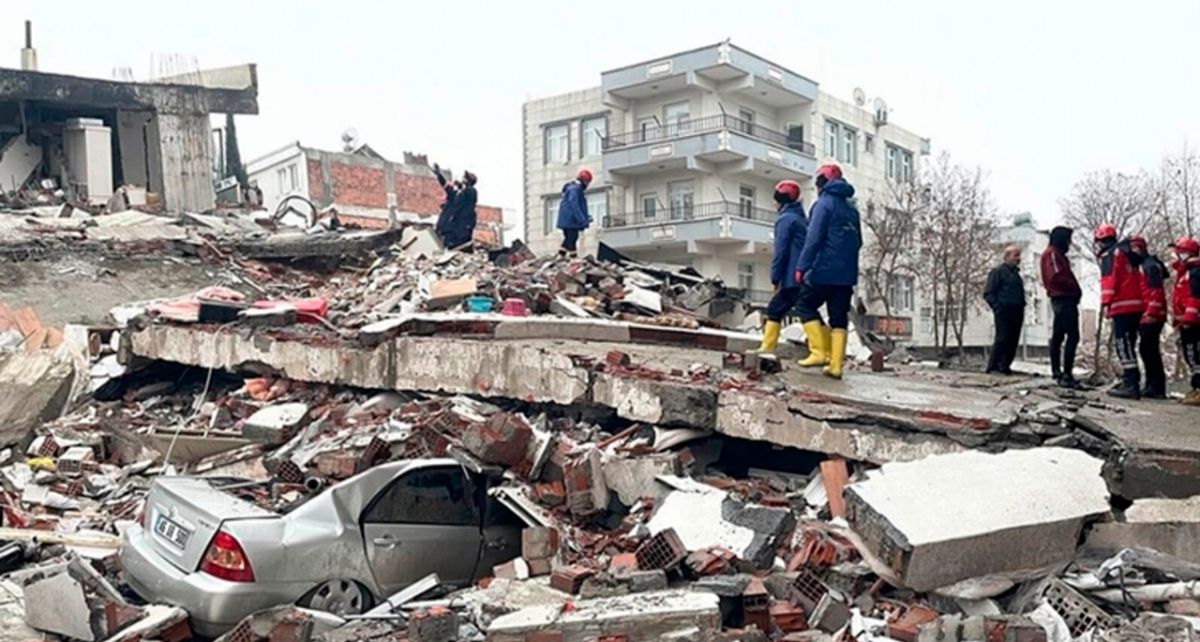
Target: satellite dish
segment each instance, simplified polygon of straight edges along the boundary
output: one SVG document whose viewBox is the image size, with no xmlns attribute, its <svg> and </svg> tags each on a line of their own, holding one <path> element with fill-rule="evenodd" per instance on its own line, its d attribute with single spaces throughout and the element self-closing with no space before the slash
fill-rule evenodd
<svg viewBox="0 0 1200 642">
<path fill-rule="evenodd" d="M 358 139 L 358 134 L 357 130 L 353 127 L 349 127 L 342 133 L 341 138 L 344 143 L 349 144 Z"/>
<path fill-rule="evenodd" d="M 873 102 L 875 120 L 876 126 L 888 124 L 888 109 L 885 101 L 881 98 L 876 98 Z"/>
<path fill-rule="evenodd" d="M 864 90 L 860 87 L 856 87 L 853 91 L 853 97 L 854 101 L 857 106 L 862 107 L 865 103 L 866 99 L 866 95 Z"/>
</svg>

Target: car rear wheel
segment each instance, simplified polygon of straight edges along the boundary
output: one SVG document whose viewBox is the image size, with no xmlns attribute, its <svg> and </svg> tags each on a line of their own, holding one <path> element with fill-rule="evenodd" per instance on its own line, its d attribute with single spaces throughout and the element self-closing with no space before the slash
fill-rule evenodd
<svg viewBox="0 0 1200 642">
<path fill-rule="evenodd" d="M 329 580 L 319 585 L 307 594 L 300 602 L 301 606 L 341 616 L 362 614 L 370 609 L 372 600 L 370 593 L 366 589 L 356 582 L 351 580 Z"/>
</svg>

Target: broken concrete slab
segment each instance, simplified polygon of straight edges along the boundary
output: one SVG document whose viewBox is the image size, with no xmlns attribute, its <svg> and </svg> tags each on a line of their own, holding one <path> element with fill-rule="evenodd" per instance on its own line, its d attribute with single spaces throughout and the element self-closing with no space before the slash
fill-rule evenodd
<svg viewBox="0 0 1200 642">
<path fill-rule="evenodd" d="M 307 404 L 300 402 L 293 402 L 269 406 L 261 409 L 246 419 L 242 427 L 242 433 L 245 438 L 255 443 L 270 445 L 280 445 L 292 438 L 306 418 L 309 409 Z"/>
<path fill-rule="evenodd" d="M 1124 521 L 1099 523 L 1091 528 L 1086 541 L 1087 548 L 1102 551 L 1116 552 L 1126 548 L 1147 548 L 1185 560 L 1200 563 L 1200 496 L 1182 499 L 1148 498 L 1136 500 L 1124 513 Z"/>
<path fill-rule="evenodd" d="M 973 452 L 936 456 L 913 462 L 888 464 L 846 488 L 847 520 L 886 569 L 875 569 L 890 580 L 919 591 L 927 591 L 970 578 L 1004 572 L 1047 567 L 1071 561 L 1085 520 L 1109 512 L 1109 496 L 1100 472 L 1102 462 L 1080 451 L 1056 448 L 1041 448 L 992 454 Z"/>
<path fill-rule="evenodd" d="M 19 352 L 0 354 L 0 445 L 9 444 L 22 440 L 36 425 L 59 416 L 69 403 L 75 372 L 75 363 L 71 355 L 65 350 L 42 350 L 34 352 Z"/>
<path fill-rule="evenodd" d="M 487 642 L 525 642 L 532 633 L 556 633 L 554 639 L 564 642 L 587 642 L 604 638 L 625 640 L 629 642 L 657 642 L 679 632 L 693 630 L 698 637 L 718 631 L 721 625 L 718 597 L 714 593 L 672 590 L 589 600 L 576 600 L 572 609 L 565 611 L 560 604 L 527 607 L 498 617 L 487 628 Z"/>
<path fill-rule="evenodd" d="M 402 230 L 398 229 L 379 231 L 368 230 L 347 232 L 341 231 L 312 234 L 303 232 L 289 233 L 277 233 L 262 239 L 250 239 L 237 242 L 234 246 L 240 254 L 250 258 L 265 259 L 278 258 L 295 259 L 320 257 L 331 258 L 361 254 L 392 245 L 400 238 Z M 239 220 L 234 218 L 225 220 Z"/>
<path fill-rule="evenodd" d="M 477 292 L 477 281 L 473 278 L 462 278 L 460 279 L 441 279 L 433 282 L 430 287 L 430 297 L 426 304 L 427 308 L 433 310 L 445 309 L 461 303 L 467 297 L 473 295 Z"/>
<path fill-rule="evenodd" d="M 1103 436 L 1119 445 L 1110 452 L 1105 470 L 1113 494 L 1129 499 L 1153 497 L 1185 498 L 1200 494 L 1200 431 L 1195 430 L 1195 409 L 1177 404 L 1142 404 L 1132 403 L 1119 405 L 1120 412 L 1089 406 L 1080 409 L 1072 418 L 1072 422 L 1092 434 Z"/>
<path fill-rule="evenodd" d="M 605 481 L 609 488 L 616 493 L 620 501 L 627 506 L 631 506 L 644 497 L 656 497 L 662 485 L 657 482 L 657 477 L 661 475 L 680 475 L 682 472 L 678 456 L 673 453 L 660 453 L 654 455 L 639 457 L 628 457 L 624 456 L 606 457 L 603 462 L 604 475 Z"/>
<path fill-rule="evenodd" d="M 611 375 L 607 373 L 597 373 L 593 389 L 593 402 L 614 408 L 619 416 L 626 419 L 667 426 L 677 425 L 707 427 L 716 423 L 717 391 L 712 387 Z"/>
</svg>

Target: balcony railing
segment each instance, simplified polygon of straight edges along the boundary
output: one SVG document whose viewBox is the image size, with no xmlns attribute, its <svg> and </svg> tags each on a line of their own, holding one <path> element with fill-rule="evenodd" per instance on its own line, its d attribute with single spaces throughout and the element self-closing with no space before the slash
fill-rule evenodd
<svg viewBox="0 0 1200 642">
<path fill-rule="evenodd" d="M 727 215 L 771 224 L 777 216 L 777 211 L 752 206 L 745 202 L 720 201 L 700 204 L 694 204 L 685 201 L 673 203 L 667 207 L 636 211 L 631 213 L 606 215 L 602 220 L 603 228 L 616 228 L 650 224 L 665 224 L 722 217 Z"/>
<path fill-rule="evenodd" d="M 679 137 L 725 130 L 735 131 L 772 144 L 810 155 L 815 155 L 815 146 L 797 137 L 788 135 L 739 118 L 727 115 L 716 115 L 693 119 L 687 119 L 665 125 L 644 128 L 636 131 L 608 135 L 603 140 L 603 150 L 611 150 L 627 146 L 668 140 Z"/>
</svg>

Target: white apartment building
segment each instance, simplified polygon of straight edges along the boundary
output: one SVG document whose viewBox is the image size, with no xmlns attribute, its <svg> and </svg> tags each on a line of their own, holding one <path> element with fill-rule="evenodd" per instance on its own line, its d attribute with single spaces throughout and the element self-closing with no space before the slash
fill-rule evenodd
<svg viewBox="0 0 1200 642">
<path fill-rule="evenodd" d="M 770 296 L 769 272 L 776 207 L 772 199 L 774 183 L 786 178 L 800 181 L 807 204 L 815 198 L 814 171 L 823 162 L 838 162 L 855 188 L 860 211 L 870 202 L 885 206 L 892 193 L 887 181 L 908 180 L 929 148 L 929 141 L 889 121 L 886 107 L 878 100 L 868 108 L 860 93 L 851 103 L 822 92 L 815 81 L 727 42 L 665 56 L 601 73 L 600 86 L 525 103 L 523 112 L 526 240 L 539 253 L 554 252 L 562 238 L 555 225 L 561 187 L 583 166 L 596 174 L 587 196 L 594 224 L 582 237 L 582 252 L 593 252 L 600 241 L 636 259 L 692 266 L 706 276 L 720 276 L 729 286 L 750 289 L 753 299 L 764 303 Z M 907 312 L 911 327 L 916 304 Z"/>
</svg>

